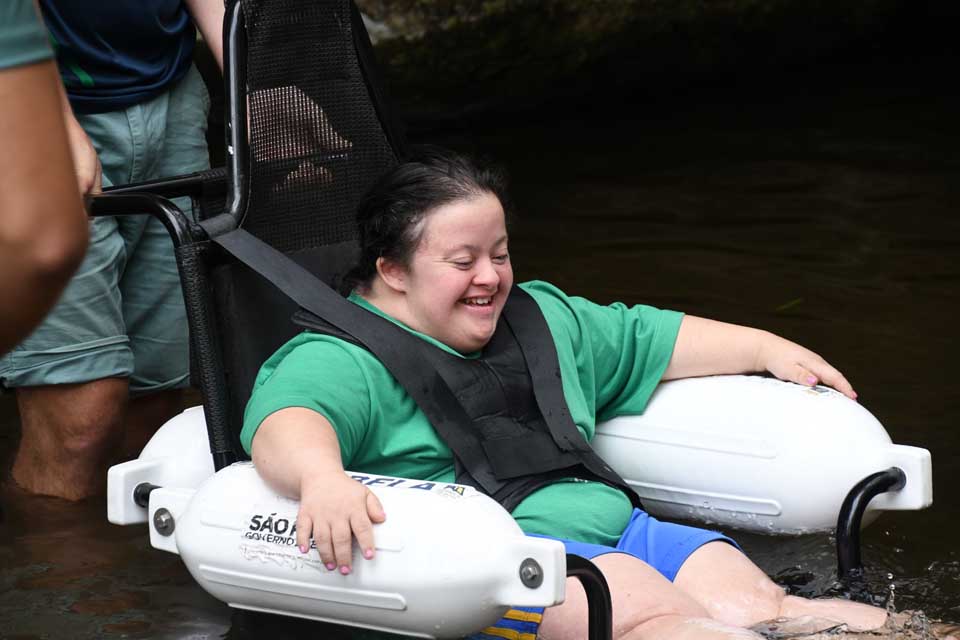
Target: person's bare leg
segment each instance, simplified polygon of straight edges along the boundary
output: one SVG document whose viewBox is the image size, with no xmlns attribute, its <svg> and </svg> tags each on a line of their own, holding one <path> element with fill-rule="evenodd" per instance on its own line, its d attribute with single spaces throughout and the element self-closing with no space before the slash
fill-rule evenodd
<svg viewBox="0 0 960 640">
<path fill-rule="evenodd" d="M 16 392 L 22 427 L 22 435 L 12 469 L 14 481 L 28 492 L 77 500 L 102 492 L 106 481 L 106 469 L 119 450 L 123 434 L 123 423 L 128 401 L 128 382 L 126 378 L 107 378 L 87 383 L 19 388 Z"/>
<path fill-rule="evenodd" d="M 745 629 L 739 629 L 710 619 L 707 611 L 692 598 L 678 589 L 650 566 L 627 554 L 612 553 L 597 557 L 593 561 L 603 573 L 611 591 L 613 612 L 613 636 L 615 640 L 759 640 L 761 636 Z M 567 579 L 565 602 L 559 606 L 546 609 L 538 635 L 539 640 L 586 640 L 588 630 L 588 608 L 585 592 L 577 579 Z"/>
<path fill-rule="evenodd" d="M 123 459 L 131 459 L 137 457 L 143 448 L 160 426 L 184 409 L 185 394 L 183 389 L 170 389 L 133 398 L 129 402 L 126 420 L 126 425 L 121 452 Z"/>
<path fill-rule="evenodd" d="M 811 600 L 787 595 L 739 550 L 724 542 L 712 542 L 701 547 L 685 561 L 673 583 L 706 609 L 712 618 L 736 626 L 748 627 L 760 622 L 780 618 L 792 618 L 807 616 L 844 623 L 852 630 L 863 631 L 882 627 L 887 618 L 887 611 L 860 603 L 836 599 Z"/>
</svg>

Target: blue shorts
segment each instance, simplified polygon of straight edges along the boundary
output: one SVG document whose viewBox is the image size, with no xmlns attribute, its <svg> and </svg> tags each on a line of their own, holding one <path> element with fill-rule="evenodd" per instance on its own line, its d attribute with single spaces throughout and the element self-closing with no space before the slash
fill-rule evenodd
<svg viewBox="0 0 960 640">
<path fill-rule="evenodd" d="M 733 540 L 719 532 L 667 522 L 661 522 L 640 509 L 635 509 L 628 524 L 615 547 L 558 539 L 566 546 L 566 552 L 590 559 L 609 553 L 625 553 L 635 557 L 648 564 L 672 582 L 685 561 L 692 553 L 705 544 L 715 541 L 724 541 L 740 549 Z M 544 609 L 540 607 L 518 607 L 511 609 L 494 625 L 481 632 L 469 636 L 469 640 L 535 640 Z"/>
</svg>

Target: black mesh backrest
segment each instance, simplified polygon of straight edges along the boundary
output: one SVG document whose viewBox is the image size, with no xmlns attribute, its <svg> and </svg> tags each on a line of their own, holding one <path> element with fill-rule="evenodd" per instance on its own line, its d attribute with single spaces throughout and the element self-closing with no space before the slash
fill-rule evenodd
<svg viewBox="0 0 960 640">
<path fill-rule="evenodd" d="M 251 158 L 248 209 L 242 225 L 248 231 L 286 253 L 355 238 L 354 209 L 361 195 L 397 158 L 368 89 L 369 70 L 361 69 L 355 44 L 358 35 L 362 47 L 369 41 L 351 1 L 243 0 L 247 34 L 247 84 L 249 93 Z"/>
<path fill-rule="evenodd" d="M 388 121 L 372 62 L 368 37 L 351 0 L 242 0 L 248 48 L 246 64 L 250 130 L 250 189 L 241 227 L 287 254 L 333 286 L 351 265 L 355 250 L 355 210 L 360 197 L 401 155 L 400 139 Z M 207 394 L 208 414 L 225 413 L 234 442 L 256 373 L 265 359 L 298 331 L 289 320 L 296 306 L 274 287 L 244 266 L 211 250 L 218 265 L 212 269 L 214 312 L 226 389 Z M 220 397 L 221 411 L 210 411 L 216 395 Z"/>
</svg>

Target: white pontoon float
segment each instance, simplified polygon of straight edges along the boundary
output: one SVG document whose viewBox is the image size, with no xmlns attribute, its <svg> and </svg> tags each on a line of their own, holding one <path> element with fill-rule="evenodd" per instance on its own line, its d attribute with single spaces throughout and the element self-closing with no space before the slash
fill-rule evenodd
<svg viewBox="0 0 960 640">
<path fill-rule="evenodd" d="M 180 555 L 195 579 L 211 594 L 235 607 L 434 637 L 459 637 L 492 624 L 511 606 L 551 606 L 564 600 L 565 557 L 561 543 L 526 537 L 501 505 L 469 487 L 352 473 L 376 493 L 390 517 L 375 529 L 377 556 L 373 561 L 358 560 L 351 576 L 324 569 L 315 548 L 305 555 L 296 550 L 294 532 L 298 504 L 267 489 L 250 462 L 238 462 L 214 474 L 202 407 L 193 407 L 165 424 L 137 459 L 114 467 L 109 472 L 108 518 L 117 524 L 149 523 L 152 546 Z M 866 499 L 864 523 L 886 510 L 921 509 L 932 501 L 930 453 L 924 449 L 892 444 L 884 429 L 866 409 L 836 392 L 758 377 L 726 376 L 666 382 L 657 389 L 644 416 L 617 418 L 599 426 L 594 447 L 640 495 L 649 511 L 657 516 L 770 534 L 794 534 L 833 530 L 848 493 L 863 479 L 892 467 L 903 471 L 903 488 Z M 145 506 L 136 498 L 146 485 L 154 487 Z"/>
</svg>

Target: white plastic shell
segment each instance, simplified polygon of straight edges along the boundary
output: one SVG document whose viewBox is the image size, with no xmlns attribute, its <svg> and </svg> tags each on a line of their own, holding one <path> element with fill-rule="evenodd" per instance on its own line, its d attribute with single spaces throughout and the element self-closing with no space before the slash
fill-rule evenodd
<svg viewBox="0 0 960 640">
<path fill-rule="evenodd" d="M 289 534 L 299 505 L 268 490 L 250 463 L 239 463 L 214 474 L 202 408 L 194 407 L 166 423 L 137 459 L 111 468 L 108 477 L 108 519 L 120 525 L 150 521 L 151 544 L 158 549 L 180 554 L 195 579 L 211 594 L 235 607 L 335 622 L 426 637 L 458 637 L 494 623 L 509 606 L 549 606 L 563 601 L 566 557 L 561 543 L 525 536 L 507 512 L 495 502 L 471 488 L 368 475 L 356 477 L 379 495 L 389 518 L 376 528 L 377 557 L 371 562 L 355 556 L 353 573 L 347 576 L 324 569 L 315 550 L 301 555 Z M 872 499 L 865 522 L 884 509 L 921 509 L 932 502 L 931 460 L 928 450 L 892 444 L 885 430 L 865 408 L 834 391 L 819 387 L 813 389 L 760 377 L 722 376 L 667 382 L 659 386 L 643 416 L 619 417 L 598 426 L 594 447 L 639 493 L 649 511 L 659 517 L 713 523 L 765 533 L 791 534 L 834 529 L 842 498 L 864 477 L 892 466 L 901 468 L 907 476 L 905 488 Z M 536 589 L 525 586 L 519 576 L 520 565 L 529 558 L 539 563 L 544 580 Z M 149 510 L 135 504 L 132 490 L 143 481 L 163 487 L 150 493 Z M 172 520 L 172 529 L 158 530 L 153 517 L 163 509 Z"/>
<path fill-rule="evenodd" d="M 855 484 L 870 474 L 895 466 L 904 470 L 907 480 L 904 489 L 875 497 L 870 503 L 863 522 L 870 522 L 882 510 L 922 509 L 932 503 L 932 470 L 929 450 L 893 444 L 881 424 L 863 406 L 826 387 L 811 388 L 759 376 L 717 376 L 669 381 L 659 385 L 643 415 L 616 418 L 598 426 L 593 448 L 637 491 L 649 511 L 659 517 L 683 519 L 765 533 L 792 534 L 834 530 L 843 499 Z"/>
<path fill-rule="evenodd" d="M 511 606 L 551 606 L 563 601 L 566 569 L 564 546 L 560 542 L 525 536 L 507 511 L 489 498 L 467 487 L 376 476 L 358 476 L 382 501 L 388 520 L 375 526 L 376 558 L 363 560 L 355 546 L 352 573 L 346 576 L 325 569 L 315 548 L 303 555 L 296 547 L 292 529 L 299 505 L 268 490 L 250 463 L 237 463 L 217 473 L 197 489 L 156 489 L 150 496 L 150 515 L 164 508 L 176 521 L 172 535 L 162 536 L 151 523 L 151 543 L 156 547 L 178 553 L 195 579 L 209 593 L 234 607 L 347 624 L 426 637 L 461 637 L 495 623 Z M 531 560 L 538 564 L 544 581 L 534 589 L 524 585 L 520 576 L 520 565 Z"/>
<path fill-rule="evenodd" d="M 108 471 L 107 496 L 107 514 L 109 522 L 122 525 L 142 523 L 147 521 L 147 509 L 136 504 L 133 498 L 134 488 L 139 484 L 145 482 L 164 487 L 195 488 L 215 473 L 209 445 L 203 408 L 198 406 L 187 409 L 164 424 L 150 440 L 137 459 L 111 467 Z"/>
</svg>

